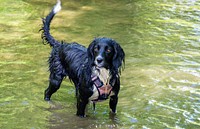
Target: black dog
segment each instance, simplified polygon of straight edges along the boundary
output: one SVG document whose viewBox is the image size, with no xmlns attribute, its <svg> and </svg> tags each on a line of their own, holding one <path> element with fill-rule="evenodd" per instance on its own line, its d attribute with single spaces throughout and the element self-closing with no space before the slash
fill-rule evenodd
<svg viewBox="0 0 200 129">
<path fill-rule="evenodd" d="M 68 76 L 69 78 L 74 84 L 76 88 L 77 104 L 77 115 L 81 117 L 85 117 L 85 108 L 88 102 L 91 101 L 95 102 L 103 100 L 110 98 L 110 103 L 109 101 L 110 108 L 112 113 L 116 113 L 116 108 L 118 100 L 118 93 L 120 89 L 120 78 L 119 74 L 121 67 L 124 62 L 125 55 L 123 50 L 120 46 L 115 40 L 108 38 L 102 37 L 104 38 L 95 38 L 89 46 L 88 49 L 81 45 L 77 43 L 66 43 L 60 42 L 54 39 L 51 35 L 49 31 L 50 29 L 50 25 L 51 21 L 56 13 L 61 10 L 61 2 L 58 0 L 57 4 L 54 7 L 47 17 L 43 19 L 42 36 L 43 41 L 52 46 L 52 50 L 51 54 L 49 58 L 49 71 L 50 69 L 49 85 L 47 89 L 46 88 L 45 93 L 44 100 L 49 101 L 52 94 L 56 92 L 59 88 L 64 77 Z"/>
</svg>

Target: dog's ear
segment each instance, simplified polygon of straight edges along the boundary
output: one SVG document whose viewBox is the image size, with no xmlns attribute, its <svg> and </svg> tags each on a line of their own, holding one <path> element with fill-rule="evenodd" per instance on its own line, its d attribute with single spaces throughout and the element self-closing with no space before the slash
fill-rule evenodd
<svg viewBox="0 0 200 129">
<path fill-rule="evenodd" d="M 96 43 L 96 39 L 94 39 L 90 45 L 88 47 L 87 52 L 88 56 L 88 60 L 90 64 L 91 65 L 92 65 L 95 59 L 93 58 L 95 58 L 94 55 L 94 50 L 93 52 L 94 48 L 94 47 Z"/>
<path fill-rule="evenodd" d="M 112 63 L 113 67 L 116 72 L 120 72 L 120 70 L 121 66 L 125 64 L 125 54 L 122 48 L 116 41 L 112 40 L 114 49 L 115 54 L 114 52 L 114 54 Z"/>
</svg>

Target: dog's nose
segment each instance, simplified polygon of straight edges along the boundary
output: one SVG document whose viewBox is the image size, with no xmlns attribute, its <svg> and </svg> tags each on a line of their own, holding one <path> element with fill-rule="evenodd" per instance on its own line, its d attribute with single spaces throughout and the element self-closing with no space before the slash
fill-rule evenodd
<svg viewBox="0 0 200 129">
<path fill-rule="evenodd" d="M 97 57 L 97 62 L 100 64 L 103 60 L 103 58 L 101 57 Z"/>
</svg>

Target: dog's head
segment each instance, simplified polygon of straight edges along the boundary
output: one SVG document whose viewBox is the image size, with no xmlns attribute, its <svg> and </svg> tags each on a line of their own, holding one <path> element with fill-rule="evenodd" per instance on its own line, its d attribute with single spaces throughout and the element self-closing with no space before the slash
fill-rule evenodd
<svg viewBox="0 0 200 129">
<path fill-rule="evenodd" d="M 124 59 L 125 55 L 123 50 L 119 44 L 114 40 L 109 38 L 95 38 L 91 44 L 89 45 L 88 50 L 88 55 L 89 61 L 93 67 L 94 66 L 101 68 L 102 67 L 103 67 L 107 69 L 113 69 L 113 70 L 118 72 L 119 69 L 124 61 Z"/>
</svg>

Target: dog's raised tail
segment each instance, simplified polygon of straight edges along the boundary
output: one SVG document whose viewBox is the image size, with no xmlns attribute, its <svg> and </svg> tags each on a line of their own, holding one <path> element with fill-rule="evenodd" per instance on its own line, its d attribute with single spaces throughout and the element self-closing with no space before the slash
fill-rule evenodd
<svg viewBox="0 0 200 129">
<path fill-rule="evenodd" d="M 51 11 L 46 17 L 42 19 L 43 23 L 43 27 L 39 30 L 42 31 L 41 37 L 42 37 L 44 45 L 45 43 L 50 44 L 50 46 L 54 47 L 54 46 L 59 44 L 59 42 L 55 40 L 51 34 L 50 33 L 50 24 L 52 20 L 56 13 L 58 13 L 61 9 L 61 1 L 59 0 L 57 0 L 57 3 L 56 4 Z"/>
</svg>

